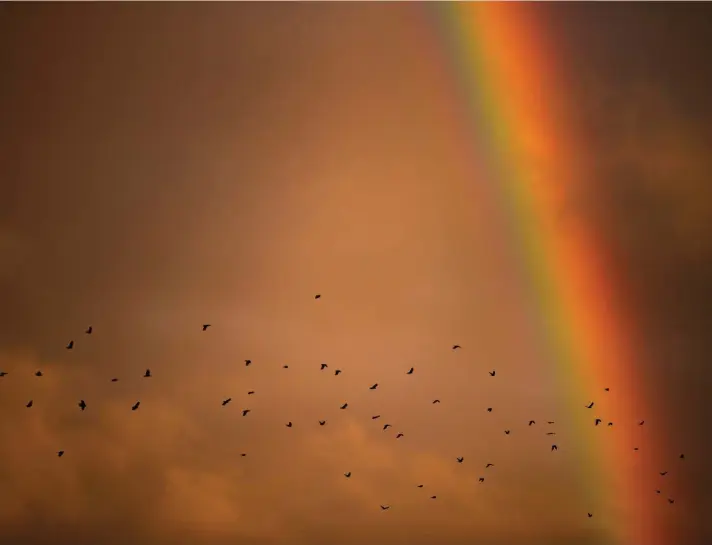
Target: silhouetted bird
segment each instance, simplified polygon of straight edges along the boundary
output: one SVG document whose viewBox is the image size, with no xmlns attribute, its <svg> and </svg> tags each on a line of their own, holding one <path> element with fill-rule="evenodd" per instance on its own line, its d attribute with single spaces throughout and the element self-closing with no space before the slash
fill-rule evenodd
<svg viewBox="0 0 712 545">
<path fill-rule="evenodd" d="M 485 469 L 490 468 L 488 467 L 492 467 L 495 465 L 491 463 L 487 463 L 485 467 Z"/>
<path fill-rule="evenodd" d="M 241 453 L 241 457 L 246 457 L 247 454 L 245 453 Z"/>
<path fill-rule="evenodd" d="M 485 479 L 484 477 L 479 477 L 478 481 L 480 482 L 478 483 L 482 483 L 486 480 Z"/>
<path fill-rule="evenodd" d="M 293 425 L 291 421 L 287 423 L 286 426 L 286 427 L 291 428 Z"/>
<path fill-rule="evenodd" d="M 132 407 L 132 411 L 136 411 L 139 407 L 140 405 L 140 401 L 137 401 Z"/>
<path fill-rule="evenodd" d="M 645 421 L 643 420 L 642 420 L 637 424 L 640 426 L 644 425 Z"/>
<path fill-rule="evenodd" d="M 316 294 L 314 297 L 315 301 L 317 299 L 320 299 L 321 298 L 321 294 Z"/>
<path fill-rule="evenodd" d="M 453 345 L 452 350 L 456 350 L 461 348 L 461 346 L 456 344 L 457 345 Z"/>
<path fill-rule="evenodd" d="M 511 434 L 510 433 L 510 429 L 509 431 L 508 429 L 503 432 L 507 435 Z"/>
<path fill-rule="evenodd" d="M 252 395 L 255 394 L 255 391 L 251 391 L 253 390 L 247 392 L 248 395 Z"/>
<path fill-rule="evenodd" d="M 7 375 L 9 373 L 2 371 L 0 371 L 0 377 L 3 377 Z"/>
<path fill-rule="evenodd" d="M 378 387 L 378 383 L 373 384 L 371 387 L 369 387 L 370 390 L 374 390 Z"/>
<path fill-rule="evenodd" d="M 65 451 L 63 450 L 61 450 L 57 452 L 57 455 L 58 457 L 62 457 L 63 456 Z"/>
<path fill-rule="evenodd" d="M 93 330 L 93 328 L 94 327 L 90 326 L 85 330 L 85 334 L 92 334 Z"/>
<path fill-rule="evenodd" d="M 320 370 L 323 370 L 327 368 L 329 366 L 326 364 L 322 363 L 320 367 Z"/>
<path fill-rule="evenodd" d="M 607 387 L 603 389 L 605 390 L 604 391 L 608 392 L 611 390 L 609 389 L 611 388 Z"/>
<path fill-rule="evenodd" d="M 553 421 L 547 421 L 547 424 L 552 425 L 550 424 L 555 424 L 555 422 Z"/>
<path fill-rule="evenodd" d="M 26 408 L 31 408 L 33 405 L 33 400 L 31 400 L 26 404 Z"/>
<path fill-rule="evenodd" d="M 489 372 L 489 375 L 493 377 L 497 376 L 496 375 L 496 370 L 492 370 L 494 371 Z"/>
<path fill-rule="evenodd" d="M 341 407 L 340 405 L 340 409 L 346 409 L 348 407 L 348 403 L 344 403 Z"/>
<path fill-rule="evenodd" d="M 390 427 L 393 427 L 389 424 L 385 424 L 382 429 L 385 431 L 386 430 Z"/>
<path fill-rule="evenodd" d="M 244 360 L 245 366 L 249 366 L 252 362 L 250 359 L 246 359 Z"/>
<path fill-rule="evenodd" d="M 608 422 L 607 426 L 610 427 L 614 426 L 613 425 L 613 422 Z"/>
<path fill-rule="evenodd" d="M 231 399 L 230 397 L 222 401 L 222 406 L 226 406 L 228 404 L 232 401 L 232 397 Z"/>
<path fill-rule="evenodd" d="M 404 436 L 404 434 L 403 433 L 399 433 L 396 435 L 396 439 L 398 439 Z"/>
<path fill-rule="evenodd" d="M 588 513 L 588 518 L 592 518 L 593 514 L 592 516 L 592 513 Z"/>
<path fill-rule="evenodd" d="M 42 377 L 43 375 L 43 373 L 39 370 L 35 372 L 35 376 L 38 377 Z"/>
<path fill-rule="evenodd" d="M 486 409 L 488 410 L 486 411 L 491 413 L 493 409 L 491 408 L 493 407 L 489 407 Z"/>
<path fill-rule="evenodd" d="M 340 369 L 336 369 L 334 374 L 337 376 L 341 373 L 341 370 Z"/>
<path fill-rule="evenodd" d="M 350 478 L 351 474 L 350 470 L 349 472 L 344 473 L 344 475 L 346 478 Z"/>
<path fill-rule="evenodd" d="M 593 408 L 594 404 L 593 400 L 591 403 L 590 401 L 590 404 L 585 407 L 587 408 Z"/>
<path fill-rule="evenodd" d="M 283 369 L 288 369 L 289 367 L 289 366 L 285 364 L 284 366 L 283 364 Z"/>
<path fill-rule="evenodd" d="M 211 324 L 203 324 L 202 327 L 202 331 L 206 331 L 210 326 L 211 328 Z"/>
<path fill-rule="evenodd" d="M 661 492 L 661 490 L 657 489 L 655 490 L 656 494 L 660 494 Z"/>
<path fill-rule="evenodd" d="M 430 499 L 434 499 L 433 500 L 437 498 L 438 497 L 434 495 L 430 497 Z"/>
<path fill-rule="evenodd" d="M 113 378 L 112 377 L 111 382 L 117 382 L 118 380 L 118 378 Z"/>
<path fill-rule="evenodd" d="M 319 424 L 320 426 L 324 426 L 326 423 L 326 421 L 324 420 L 319 420 Z"/>
<path fill-rule="evenodd" d="M 390 506 L 386 505 L 388 506 L 380 505 L 381 510 L 385 511 L 386 510 L 390 509 Z"/>
<path fill-rule="evenodd" d="M 640 449 L 638 447 L 633 447 L 635 448 L 632 450 L 637 451 Z"/>
<path fill-rule="evenodd" d="M 80 410 L 84 411 L 85 410 L 87 406 L 84 400 L 83 399 L 79 401 L 78 406 L 80 409 Z"/>
<path fill-rule="evenodd" d="M 150 378 L 152 376 L 151 373 L 150 369 L 146 369 L 144 376 L 144 378 Z"/>
<path fill-rule="evenodd" d="M 416 486 L 419 488 L 423 488 L 424 485 L 420 484 Z"/>
<path fill-rule="evenodd" d="M 247 414 L 252 411 L 249 409 L 243 409 L 242 414 L 243 417 L 247 415 Z"/>
<path fill-rule="evenodd" d="M 558 448 L 556 444 L 553 444 L 551 447 L 551 451 L 555 451 L 559 449 Z"/>
<path fill-rule="evenodd" d="M 679 458 L 682 460 L 686 459 L 685 458 L 685 455 L 684 454 L 680 454 Z"/>
<path fill-rule="evenodd" d="M 528 424 L 530 426 L 534 425 L 535 423 L 535 421 L 534 420 L 530 420 Z"/>
<path fill-rule="evenodd" d="M 414 373 L 414 368 L 412 367 L 405 373 L 409 375 Z"/>
<path fill-rule="evenodd" d="M 668 471 L 663 471 L 665 472 L 660 472 L 660 475 L 663 476 L 667 475 Z"/>
<path fill-rule="evenodd" d="M 602 423 L 602 420 L 600 418 L 596 418 L 594 422 L 596 426 L 597 426 Z"/>
<path fill-rule="evenodd" d="M 72 340 L 67 344 L 66 349 L 69 350 L 73 349 L 74 343 L 74 341 Z"/>
<path fill-rule="evenodd" d="M 432 404 L 438 404 L 442 402 L 438 399 L 436 399 L 432 401 Z"/>
<path fill-rule="evenodd" d="M 547 432 L 546 435 L 552 436 L 556 435 L 556 432 Z"/>
<path fill-rule="evenodd" d="M 456 459 L 458 463 L 462 463 L 464 461 L 464 457 L 457 457 Z"/>
<path fill-rule="evenodd" d="M 670 504 L 674 504 L 675 500 L 671 498 L 668 498 L 668 503 Z"/>
<path fill-rule="evenodd" d="M 373 415 L 375 416 L 370 417 L 374 420 L 380 418 L 381 415 Z"/>
</svg>

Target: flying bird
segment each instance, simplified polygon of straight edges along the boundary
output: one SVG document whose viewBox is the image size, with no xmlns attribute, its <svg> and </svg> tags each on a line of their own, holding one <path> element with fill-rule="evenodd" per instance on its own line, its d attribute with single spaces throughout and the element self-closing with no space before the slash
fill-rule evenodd
<svg viewBox="0 0 712 545">
<path fill-rule="evenodd" d="M 592 518 L 593 516 L 593 514 L 591 513 L 587 513 L 588 517 L 588 518 Z"/>
<path fill-rule="evenodd" d="M 247 454 L 245 453 L 241 453 L 241 457 L 246 457 Z"/>
<path fill-rule="evenodd" d="M 111 379 L 111 382 L 117 382 L 118 380 L 119 379 L 115 377 Z"/>
<path fill-rule="evenodd" d="M 430 497 L 430 499 L 434 499 L 433 500 L 437 498 L 438 497 L 434 495 Z"/>
<path fill-rule="evenodd" d="M 608 422 L 607 426 L 610 427 L 614 426 L 613 425 L 613 422 Z"/>
<path fill-rule="evenodd" d="M 495 377 L 496 375 L 496 370 L 492 370 L 489 374 L 490 376 Z"/>
<path fill-rule="evenodd" d="M 0 371 L 0 377 L 3 377 L 7 375 L 9 373 L 2 371 Z"/>
<path fill-rule="evenodd" d="M 348 403 L 344 403 L 341 407 L 340 405 L 340 409 L 346 409 L 348 407 Z"/>
<path fill-rule="evenodd" d="M 66 349 L 69 350 L 73 349 L 74 343 L 74 341 L 72 340 L 67 344 Z"/>
<path fill-rule="evenodd" d="M 150 369 L 146 369 L 144 376 L 144 378 L 150 378 L 152 376 L 151 373 Z"/>
<path fill-rule="evenodd" d="M 244 360 L 245 366 L 249 366 L 252 362 L 252 360 L 248 359 L 246 359 Z"/>
<path fill-rule="evenodd" d="M 609 389 L 611 388 L 607 387 L 603 389 L 605 390 L 604 391 L 608 392 L 611 390 Z"/>
<path fill-rule="evenodd" d="M 350 478 L 351 477 L 351 473 L 350 471 L 345 473 L 344 472 L 344 476 L 347 478 Z"/>
<path fill-rule="evenodd" d="M 381 505 L 380 506 L 381 510 L 385 511 L 391 508 L 389 507 L 391 506 L 385 505 L 387 506 Z"/>
<path fill-rule="evenodd" d="M 661 492 L 661 490 L 657 489 L 655 490 L 656 494 L 660 494 Z"/>
<path fill-rule="evenodd" d="M 389 424 L 385 424 L 383 427 L 383 431 L 387 430 L 389 427 L 393 427 Z"/>
<path fill-rule="evenodd" d="M 78 402 L 78 407 L 83 411 L 85 410 L 87 406 L 84 400 L 83 399 Z"/>
<path fill-rule="evenodd" d="M 478 481 L 479 483 L 483 483 L 485 480 L 485 478 L 483 477 L 479 477 Z"/>
<path fill-rule="evenodd" d="M 242 411 L 242 415 L 243 417 L 247 415 L 247 414 L 252 411 L 249 409 L 243 409 Z"/>
<path fill-rule="evenodd" d="M 285 364 L 284 366 L 283 364 L 283 369 L 288 369 L 289 367 L 289 366 Z"/>
<path fill-rule="evenodd" d="M 596 418 L 594 422 L 595 424 L 595 426 L 597 426 L 602 423 L 602 420 L 600 418 Z"/>
<path fill-rule="evenodd" d="M 255 391 L 251 390 L 247 392 L 247 395 L 251 395 L 255 394 Z"/>
<path fill-rule="evenodd" d="M 414 368 L 412 367 L 405 373 L 409 375 L 413 374 L 414 370 Z"/>
<path fill-rule="evenodd" d="M 551 447 L 551 451 L 557 451 L 558 449 L 557 445 L 555 444 L 554 443 Z"/>
<path fill-rule="evenodd" d="M 371 417 L 373 421 L 374 420 L 380 418 L 381 415 L 375 415 Z"/>
<path fill-rule="evenodd" d="M 314 297 L 315 300 L 317 300 L 321 298 L 321 294 L 316 294 Z"/>
<path fill-rule="evenodd" d="M 461 348 L 461 346 L 456 344 L 452 346 L 452 350 L 462 349 Z"/>
<path fill-rule="evenodd" d="M 337 376 L 343 372 L 339 369 L 337 369 L 336 371 L 335 369 L 334 375 Z"/>
<path fill-rule="evenodd" d="M 38 377 L 42 377 L 43 375 L 43 373 L 39 370 L 35 372 L 35 376 Z"/>
<path fill-rule="evenodd" d="M 33 400 L 31 400 L 26 404 L 26 408 L 31 408 L 33 405 Z"/>
<path fill-rule="evenodd" d="M 686 459 L 685 458 L 685 455 L 684 454 L 680 454 L 679 458 L 682 460 Z"/>
<path fill-rule="evenodd" d="M 404 436 L 404 434 L 403 433 L 399 433 L 396 435 L 396 439 L 398 439 Z"/>
<path fill-rule="evenodd" d="M 551 436 L 557 435 L 556 434 L 556 432 L 547 432 L 546 435 Z"/>
<path fill-rule="evenodd" d="M 492 467 L 495 465 L 491 463 L 487 463 L 485 467 L 485 469 L 490 468 L 488 467 Z"/>
<path fill-rule="evenodd" d="M 328 366 L 327 364 L 323 363 L 322 362 L 320 369 L 321 370 L 323 370 L 327 368 Z"/>
<path fill-rule="evenodd" d="M 493 407 L 489 407 L 486 409 L 488 410 L 486 411 L 491 413 L 493 409 L 491 408 Z"/>
<path fill-rule="evenodd" d="M 556 423 L 553 421 L 547 421 L 547 424 L 551 425 Z"/>
<path fill-rule="evenodd" d="M 93 327 L 91 325 L 85 330 L 85 334 L 92 334 L 93 330 Z"/>
<path fill-rule="evenodd" d="M 424 485 L 422 484 L 417 485 L 418 488 L 423 488 Z"/>
<path fill-rule="evenodd" d="M 508 430 L 504 430 L 504 432 L 507 436 L 508 435 L 510 434 L 510 430 L 506 429 Z"/>
<path fill-rule="evenodd" d="M 668 498 L 668 503 L 670 504 L 674 504 L 675 500 L 671 498 Z"/>
<path fill-rule="evenodd" d="M 63 456 L 65 451 L 63 450 L 61 450 L 57 452 L 57 455 L 58 457 L 62 457 Z"/>
<path fill-rule="evenodd" d="M 668 471 L 667 471 L 660 472 L 660 475 L 663 476 L 667 475 Z"/>
<path fill-rule="evenodd" d="M 640 421 L 639 421 L 638 425 L 641 426 L 643 426 L 645 422 L 646 421 L 642 420 Z"/>
<path fill-rule="evenodd" d="M 462 463 L 464 461 L 464 457 L 457 457 L 456 459 L 458 463 Z"/>
<path fill-rule="evenodd" d="M 211 328 L 211 324 L 203 324 L 202 327 L 202 331 L 206 331 L 210 326 Z"/>
<path fill-rule="evenodd" d="M 140 401 L 137 401 L 132 407 L 132 411 L 136 411 L 139 407 L 140 405 Z"/>
<path fill-rule="evenodd" d="M 373 384 L 371 387 L 369 387 L 370 390 L 374 390 L 378 387 L 378 383 Z"/>
<path fill-rule="evenodd" d="M 291 428 L 293 425 L 291 421 L 289 421 L 286 425 L 286 427 Z"/>
<path fill-rule="evenodd" d="M 440 399 L 436 399 L 432 401 L 432 404 L 437 404 L 441 403 Z"/>
<path fill-rule="evenodd" d="M 590 404 L 585 407 L 587 408 L 593 408 L 594 404 L 593 400 L 591 403 L 590 401 Z"/>
<path fill-rule="evenodd" d="M 535 423 L 535 421 L 534 420 L 530 420 L 528 424 L 530 426 L 534 425 Z"/>
<path fill-rule="evenodd" d="M 319 420 L 319 424 L 320 426 L 324 426 L 326 423 L 326 421 L 324 420 Z"/>
<path fill-rule="evenodd" d="M 228 404 L 232 401 L 232 398 L 230 397 L 222 401 L 222 406 L 226 406 Z"/>
</svg>

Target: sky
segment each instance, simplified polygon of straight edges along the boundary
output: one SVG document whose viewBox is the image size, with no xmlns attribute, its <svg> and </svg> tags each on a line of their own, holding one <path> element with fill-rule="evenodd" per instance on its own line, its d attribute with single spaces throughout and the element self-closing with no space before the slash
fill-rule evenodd
<svg viewBox="0 0 712 545">
<path fill-rule="evenodd" d="M 565 421 L 572 410 L 550 364 L 530 358 L 532 349 L 516 326 L 520 302 L 494 254 L 497 237 L 477 213 L 489 204 L 460 198 L 471 183 L 460 138 L 442 118 L 453 98 L 442 71 L 421 53 L 433 22 L 419 4 L 226 3 L 24 4 L 0 4 L 0 371 L 0 500 L 0 544 L 273 545 L 432 545 L 590 545 L 603 542 L 607 527 L 623 525 L 615 496 L 590 497 L 580 461 L 566 456 L 566 433 L 553 439 L 563 448 L 552 454 L 548 421 Z M 706 543 L 712 538 L 711 439 L 702 431 L 712 414 L 707 395 L 712 389 L 712 188 L 712 76 L 706 52 L 712 39 L 712 8 L 707 4 L 554 3 L 510 7 L 534 10 L 559 54 L 559 80 L 574 107 L 569 122 L 584 138 L 578 152 L 591 167 L 571 189 L 565 211 L 599 233 L 622 276 L 642 356 L 634 375 L 653 402 L 641 442 L 665 458 L 688 457 L 664 482 L 677 504 L 656 506 L 652 523 L 667 527 L 678 543 Z"/>
</svg>

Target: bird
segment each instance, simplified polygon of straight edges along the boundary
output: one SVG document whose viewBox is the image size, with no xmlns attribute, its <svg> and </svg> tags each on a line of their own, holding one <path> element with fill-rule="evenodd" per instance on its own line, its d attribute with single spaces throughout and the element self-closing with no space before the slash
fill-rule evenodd
<svg viewBox="0 0 712 545">
<path fill-rule="evenodd" d="M 291 421 L 289 421 L 286 425 L 286 427 L 291 428 L 293 425 Z"/>
<path fill-rule="evenodd" d="M 132 407 L 132 411 L 136 411 L 139 407 L 140 405 L 140 401 L 137 401 Z"/>
<path fill-rule="evenodd" d="M 344 403 L 344 404 L 340 406 L 340 410 L 341 408 L 342 410 L 347 408 L 348 407 L 348 403 Z"/>
<path fill-rule="evenodd" d="M 595 426 L 597 426 L 602 423 L 602 420 L 600 418 L 596 418 L 594 422 Z"/>
<path fill-rule="evenodd" d="M 351 473 L 350 471 L 345 473 L 344 472 L 344 476 L 347 478 L 350 478 L 351 477 Z"/>
<path fill-rule="evenodd" d="M 396 435 L 396 439 L 398 439 L 404 436 L 404 434 L 403 433 L 399 433 Z"/>
<path fill-rule="evenodd" d="M 551 425 L 556 423 L 553 421 L 547 421 L 547 424 Z"/>
<path fill-rule="evenodd" d="M 26 408 L 31 408 L 33 405 L 33 400 L 28 400 L 30 401 L 26 404 Z"/>
<path fill-rule="evenodd" d="M 639 426 L 643 426 L 645 422 L 646 421 L 642 420 L 638 423 Z"/>
<path fill-rule="evenodd" d="M 438 497 L 434 495 L 429 498 L 431 499 L 435 499 Z"/>
<path fill-rule="evenodd" d="M 657 489 L 655 490 L 656 494 L 660 494 L 661 492 L 661 490 Z"/>
<path fill-rule="evenodd" d="M 150 369 L 146 369 L 144 376 L 144 378 L 149 378 L 153 375 L 151 375 L 151 371 Z"/>
<path fill-rule="evenodd" d="M 42 371 L 38 371 L 40 370 L 36 371 L 34 375 L 37 377 L 42 377 L 43 375 Z"/>
<path fill-rule="evenodd" d="M 608 422 L 607 425 L 608 427 L 612 427 L 613 426 L 613 422 Z"/>
<path fill-rule="evenodd" d="M 685 455 L 684 454 L 680 454 L 679 458 L 682 460 L 686 459 L 685 458 Z"/>
<path fill-rule="evenodd" d="M 250 359 L 246 359 L 244 360 L 245 366 L 249 366 L 252 362 Z"/>
<path fill-rule="evenodd" d="M 632 450 L 637 451 L 639 450 L 639 447 L 633 447 L 635 448 Z"/>
<path fill-rule="evenodd" d="M 85 334 L 92 334 L 93 330 L 93 327 L 91 325 L 85 330 Z"/>
<path fill-rule="evenodd" d="M 461 346 L 456 344 L 457 345 L 453 345 L 452 348 L 453 351 L 459 349 L 461 349 Z"/>
<path fill-rule="evenodd" d="M 249 409 L 243 409 L 242 411 L 242 415 L 243 417 L 247 415 L 247 414 L 252 411 Z"/>
<path fill-rule="evenodd" d="M 370 390 L 374 390 L 378 387 L 378 383 L 373 384 L 371 387 L 369 387 Z"/>
<path fill-rule="evenodd" d="M 314 297 L 315 300 L 317 300 L 321 298 L 321 294 L 316 294 Z"/>
<path fill-rule="evenodd" d="M 479 483 L 483 483 L 485 480 L 485 478 L 483 477 L 479 477 L 478 481 Z"/>
<path fill-rule="evenodd" d="M 555 444 L 554 443 L 551 447 L 551 451 L 557 451 L 558 449 L 557 445 Z"/>
<path fill-rule="evenodd" d="M 57 453 L 58 458 L 63 456 L 65 451 L 64 450 L 60 450 Z"/>
<path fill-rule="evenodd" d="M 424 485 L 422 484 L 418 484 L 417 487 L 419 488 L 423 488 Z"/>
<path fill-rule="evenodd" d="M 405 373 L 409 375 L 413 374 L 414 370 L 414 368 L 412 367 Z"/>
<path fill-rule="evenodd" d="M 556 435 L 556 432 L 547 432 L 546 435 L 552 436 Z"/>
<path fill-rule="evenodd" d="M 254 395 L 255 393 L 255 391 L 251 390 L 247 392 L 247 395 Z"/>
<path fill-rule="evenodd" d="M 245 453 L 241 453 L 241 457 L 246 457 L 247 454 Z"/>
<path fill-rule="evenodd" d="M 390 507 L 389 505 L 383 506 L 385 505 L 380 505 L 381 510 L 385 511 L 391 508 Z"/>
<path fill-rule="evenodd" d="M 69 350 L 73 349 L 74 343 L 74 341 L 73 340 L 69 340 L 71 341 L 67 344 L 66 349 Z"/>
<path fill-rule="evenodd" d="M 507 436 L 508 435 L 510 434 L 510 430 L 506 429 L 508 430 L 504 430 L 504 432 Z"/>
<path fill-rule="evenodd" d="M 488 467 L 492 467 L 495 465 L 491 463 L 487 463 L 485 467 L 485 469 L 490 468 Z"/>
<path fill-rule="evenodd" d="M 604 391 L 609 392 L 610 390 L 610 388 L 609 387 L 605 387 L 604 390 Z"/>
<path fill-rule="evenodd" d="M 230 397 L 222 401 L 222 406 L 226 406 L 228 404 L 232 401 L 232 398 Z"/>
<path fill-rule="evenodd" d="M 387 430 L 389 427 L 393 427 L 389 424 L 385 424 L 383 427 L 383 431 Z"/>
<path fill-rule="evenodd" d="M 668 471 L 667 471 L 660 472 L 660 475 L 663 476 L 667 475 Z"/>
<path fill-rule="evenodd" d="M 587 513 L 588 517 L 588 518 L 592 518 L 593 516 L 593 514 L 591 513 Z"/>
<path fill-rule="evenodd" d="M 440 399 L 436 399 L 432 401 L 432 404 L 437 404 L 441 403 Z"/>
<path fill-rule="evenodd" d="M 492 370 L 489 374 L 490 376 L 495 377 L 496 375 L 496 370 Z"/>
<path fill-rule="evenodd" d="M 210 326 L 211 328 L 211 324 L 203 324 L 202 327 L 202 331 L 206 331 Z"/>
<path fill-rule="evenodd" d="M 4 371 L 0 371 L 0 377 L 3 377 L 7 375 L 8 373 Z"/>
<path fill-rule="evenodd" d="M 322 362 L 320 369 L 321 370 L 323 370 L 327 368 L 328 366 L 327 364 L 323 363 Z"/>
<path fill-rule="evenodd" d="M 285 364 L 284 366 L 283 364 L 283 369 L 288 369 L 289 367 L 289 366 Z"/>
<path fill-rule="evenodd" d="M 591 403 L 590 401 L 590 404 L 585 407 L 587 408 L 593 408 L 594 404 L 593 400 Z"/>
<path fill-rule="evenodd" d="M 534 420 L 530 420 L 528 424 L 530 426 L 534 425 L 535 423 L 535 421 Z"/>
<path fill-rule="evenodd" d="M 319 424 L 320 426 L 324 426 L 326 423 L 326 421 L 324 420 L 319 420 Z"/>
<path fill-rule="evenodd" d="M 334 373 L 335 376 L 337 376 L 343 372 L 339 369 L 336 369 Z"/>
<path fill-rule="evenodd" d="M 456 460 L 459 463 L 463 463 L 464 459 L 464 457 L 457 457 Z"/>
<path fill-rule="evenodd" d="M 374 420 L 380 418 L 381 415 L 375 415 L 371 417 L 373 421 Z"/>
<path fill-rule="evenodd" d="M 119 379 L 115 377 L 111 379 L 111 382 L 117 382 L 118 380 Z"/>
<path fill-rule="evenodd" d="M 78 402 L 78 407 L 83 411 L 85 410 L 87 406 L 84 400 L 83 399 Z"/>
<path fill-rule="evenodd" d="M 491 413 L 493 409 L 492 407 L 488 407 L 487 409 L 488 410 L 486 411 Z"/>
<path fill-rule="evenodd" d="M 671 498 L 668 498 L 668 503 L 670 504 L 674 504 L 675 500 Z"/>
</svg>

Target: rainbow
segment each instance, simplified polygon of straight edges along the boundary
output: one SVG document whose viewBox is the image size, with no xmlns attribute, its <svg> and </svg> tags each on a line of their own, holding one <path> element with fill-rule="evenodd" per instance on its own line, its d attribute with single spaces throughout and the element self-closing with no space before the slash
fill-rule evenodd
<svg viewBox="0 0 712 545">
<path fill-rule="evenodd" d="M 539 357 L 553 364 L 553 379 L 568 392 L 567 410 L 574 415 L 567 433 L 572 456 L 579 460 L 581 469 L 576 489 L 598 514 L 596 528 L 610 544 L 661 545 L 672 541 L 655 512 L 654 478 L 660 466 L 655 465 L 656 444 L 647 458 L 633 456 L 637 411 L 651 409 L 634 374 L 642 359 L 631 306 L 625 299 L 625 276 L 613 260 L 602 237 L 586 220 L 561 215 L 567 208 L 567 196 L 586 167 L 581 139 L 571 122 L 571 107 L 557 77 L 564 69 L 562 54 L 547 42 L 546 28 L 536 4 L 490 3 L 435 3 L 427 4 L 427 19 L 436 21 L 435 41 L 440 44 L 437 62 L 447 67 L 445 76 L 454 98 L 456 122 L 474 180 L 481 181 L 491 206 L 491 221 L 502 235 L 511 268 L 536 339 Z M 612 433 L 593 427 L 594 412 L 582 409 L 592 395 L 613 424 Z"/>
</svg>

